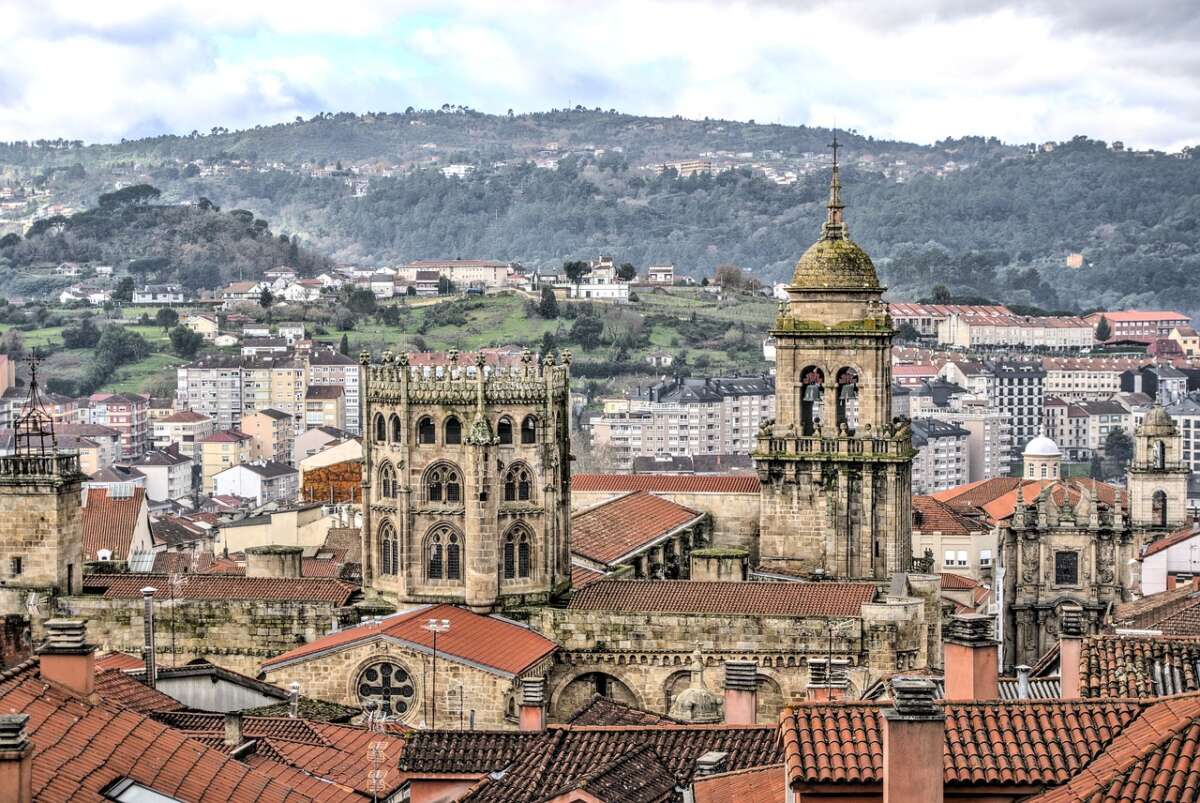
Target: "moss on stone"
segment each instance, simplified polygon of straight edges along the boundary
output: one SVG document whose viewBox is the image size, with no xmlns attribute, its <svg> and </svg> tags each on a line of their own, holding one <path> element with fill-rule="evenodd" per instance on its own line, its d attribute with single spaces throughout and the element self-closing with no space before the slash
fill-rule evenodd
<svg viewBox="0 0 1200 803">
<path fill-rule="evenodd" d="M 730 559 L 745 558 L 749 556 L 749 551 L 745 549 L 734 547 L 704 547 L 697 549 L 693 549 L 691 553 L 693 557 L 706 558 Z"/>
<path fill-rule="evenodd" d="M 821 238 L 805 252 L 797 263 L 791 286 L 812 289 L 839 288 L 845 289 L 880 288 L 879 281 L 872 261 L 863 249 L 849 239 Z"/>
</svg>

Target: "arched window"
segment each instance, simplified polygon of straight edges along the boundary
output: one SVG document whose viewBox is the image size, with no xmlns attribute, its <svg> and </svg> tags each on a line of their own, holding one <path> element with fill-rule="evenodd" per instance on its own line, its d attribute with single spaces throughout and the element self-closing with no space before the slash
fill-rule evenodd
<svg viewBox="0 0 1200 803">
<path fill-rule="evenodd" d="M 417 424 L 418 438 L 418 444 L 423 445 L 436 444 L 436 428 L 431 417 L 425 416 L 420 419 Z"/>
<path fill-rule="evenodd" d="M 503 498 L 505 502 L 520 501 L 529 501 L 532 497 L 531 470 L 524 463 L 515 463 L 508 468 L 504 478 L 504 494 Z"/>
<path fill-rule="evenodd" d="M 518 525 L 511 529 L 505 536 L 503 547 L 503 579 L 529 578 L 530 574 L 530 538 L 528 530 L 522 526 Z"/>
<path fill-rule="evenodd" d="M 848 367 L 842 367 L 836 375 L 837 389 L 837 423 L 839 434 L 844 426 L 849 434 L 853 434 L 857 428 L 858 408 L 858 374 L 855 369 Z"/>
<path fill-rule="evenodd" d="M 389 462 L 384 462 L 380 468 L 379 475 L 380 495 L 385 498 L 396 498 L 398 490 L 395 471 Z"/>
<path fill-rule="evenodd" d="M 437 463 L 427 471 L 425 477 L 426 498 L 427 502 L 437 502 L 456 503 L 462 501 L 462 492 L 461 475 L 457 468 L 447 463 Z"/>
<path fill-rule="evenodd" d="M 380 555 L 379 564 L 381 575 L 397 575 L 399 570 L 398 561 L 398 540 L 391 523 L 385 520 L 380 526 L 378 536 Z"/>
<path fill-rule="evenodd" d="M 801 371 L 800 413 L 801 435 L 814 435 L 817 427 L 821 423 L 824 405 L 824 373 L 818 366 L 809 366 Z"/>
<path fill-rule="evenodd" d="M 1167 523 L 1167 496 L 1164 491 L 1158 490 L 1152 495 L 1151 526 L 1161 528 L 1165 528 Z"/>
<path fill-rule="evenodd" d="M 376 414 L 374 421 L 374 438 L 376 442 L 382 443 L 386 441 L 386 425 L 384 417 L 382 414 Z"/>
<path fill-rule="evenodd" d="M 513 444 L 513 425 L 511 419 L 506 416 L 500 419 L 497 426 L 497 436 L 501 445 L 509 445 Z"/>
<path fill-rule="evenodd" d="M 461 561 L 461 538 L 455 530 L 447 525 L 437 525 L 430 532 L 426 539 L 426 561 L 428 578 L 435 580 L 460 580 L 462 576 Z"/>
<path fill-rule="evenodd" d="M 460 421 L 457 417 L 451 416 L 446 419 L 444 426 L 444 432 L 445 436 L 444 441 L 445 444 L 461 444 L 462 440 L 462 429 Z"/>
<path fill-rule="evenodd" d="M 1155 442 L 1154 447 L 1154 468 L 1158 470 L 1165 470 L 1165 445 L 1163 441 L 1160 440 Z"/>
<path fill-rule="evenodd" d="M 399 416 L 394 413 L 390 418 L 391 442 L 397 444 L 401 442 L 403 438 L 403 425 Z"/>
<path fill-rule="evenodd" d="M 537 440 L 537 420 L 532 416 L 528 416 L 522 421 L 521 428 L 521 444 L 534 444 Z"/>
</svg>

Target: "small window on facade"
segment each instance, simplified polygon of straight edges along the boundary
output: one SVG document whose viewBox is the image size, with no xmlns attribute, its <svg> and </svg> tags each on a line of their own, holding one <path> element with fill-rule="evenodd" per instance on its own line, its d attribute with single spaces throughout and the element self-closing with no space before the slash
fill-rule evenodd
<svg viewBox="0 0 1200 803">
<path fill-rule="evenodd" d="M 531 416 L 527 416 L 523 421 L 521 427 L 521 444 L 532 444 L 536 443 L 537 437 L 537 429 L 536 419 Z"/>
<path fill-rule="evenodd" d="M 513 425 L 511 419 L 507 417 L 502 417 L 499 422 L 497 428 L 497 436 L 501 445 L 509 445 L 513 444 Z"/>
<path fill-rule="evenodd" d="M 10 564 L 10 572 L 12 576 L 18 576 L 22 574 L 23 570 L 23 559 L 21 556 L 11 557 Z"/>
<path fill-rule="evenodd" d="M 386 438 L 386 425 L 384 417 L 381 415 L 377 415 L 374 421 L 374 438 L 376 442 L 385 442 Z"/>
<path fill-rule="evenodd" d="M 1055 585 L 1078 585 L 1079 553 L 1072 551 L 1060 551 L 1055 553 Z"/>
<path fill-rule="evenodd" d="M 432 419 L 428 416 L 422 418 L 418 423 L 418 443 L 422 445 L 436 444 L 436 429 Z"/>
<path fill-rule="evenodd" d="M 403 438 L 403 425 L 399 416 L 393 414 L 390 419 L 391 439 L 392 443 L 399 444 Z"/>
<path fill-rule="evenodd" d="M 444 426 L 445 432 L 445 444 L 461 444 L 462 433 L 460 420 L 452 416 L 447 419 Z"/>
</svg>

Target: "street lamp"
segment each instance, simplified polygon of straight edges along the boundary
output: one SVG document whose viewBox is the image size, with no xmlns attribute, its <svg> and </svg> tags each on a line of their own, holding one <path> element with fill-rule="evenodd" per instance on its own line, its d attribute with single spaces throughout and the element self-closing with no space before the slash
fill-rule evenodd
<svg viewBox="0 0 1200 803">
<path fill-rule="evenodd" d="M 433 651 L 432 663 L 431 718 L 431 729 L 436 730 L 436 674 L 437 634 L 447 632 L 450 628 L 450 622 L 446 619 L 439 620 L 431 618 L 422 627 L 432 633 Z"/>
</svg>

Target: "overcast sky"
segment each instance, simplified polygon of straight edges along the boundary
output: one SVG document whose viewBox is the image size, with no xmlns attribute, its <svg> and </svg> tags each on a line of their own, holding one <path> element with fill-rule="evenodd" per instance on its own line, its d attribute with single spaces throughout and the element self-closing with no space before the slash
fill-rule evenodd
<svg viewBox="0 0 1200 803">
<path fill-rule="evenodd" d="M 663 0 L 524 2 L 372 0 L 0 0 L 0 140 L 62 137 L 97 141 L 282 121 L 323 111 L 395 111 L 460 103 L 486 112 L 533 111 L 580 104 L 637 113 L 829 125 L 923 143 L 965 134 L 990 134 L 1015 143 L 1065 139 L 1077 134 L 1170 150 L 1200 142 L 1200 5 L 1196 0 L 1070 0 L 991 3 L 978 0 L 846 0 L 836 3 L 776 0 L 733 4 Z"/>
</svg>

